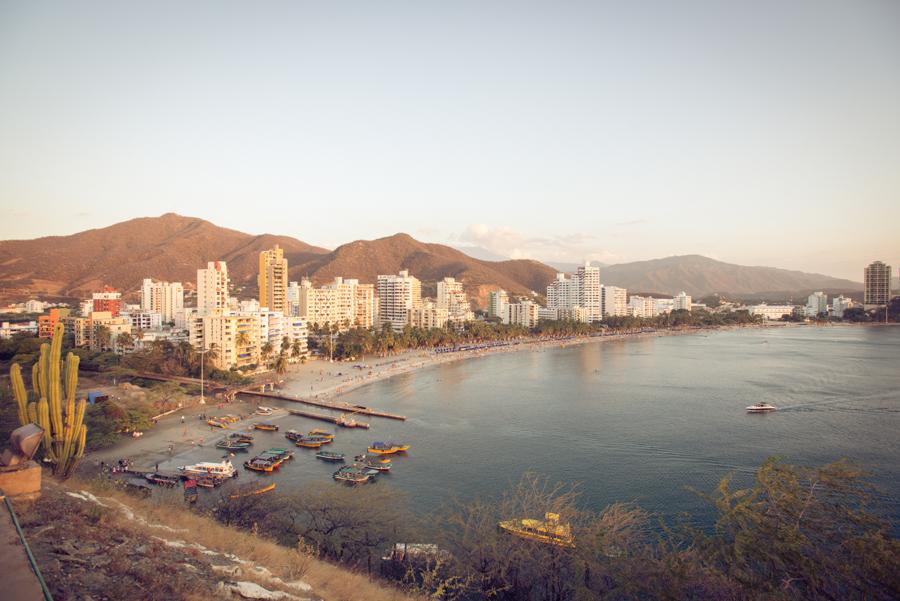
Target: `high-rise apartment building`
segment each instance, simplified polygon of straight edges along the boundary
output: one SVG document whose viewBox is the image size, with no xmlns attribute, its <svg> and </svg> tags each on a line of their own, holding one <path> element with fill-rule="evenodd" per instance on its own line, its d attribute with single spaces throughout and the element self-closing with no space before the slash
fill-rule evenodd
<svg viewBox="0 0 900 601">
<path fill-rule="evenodd" d="M 141 292 L 141 310 L 143 311 L 159 313 L 163 322 L 168 323 L 174 321 L 176 312 L 183 309 L 184 290 L 181 282 L 155 282 L 149 278 L 145 278 L 142 283 Z"/>
<path fill-rule="evenodd" d="M 528 300 L 521 300 L 517 303 L 512 303 L 508 305 L 509 315 L 509 323 L 515 325 L 519 325 L 527 328 L 531 328 L 538 324 L 539 318 L 540 306 L 535 302 Z"/>
<path fill-rule="evenodd" d="M 338 327 L 341 331 L 354 327 L 370 328 L 375 324 L 375 287 L 371 284 L 360 284 L 357 279 L 345 279 L 337 276 L 333 282 L 316 289 L 308 279 L 302 279 L 298 292 L 298 315 L 306 320 L 311 325 L 321 326 L 327 324 Z"/>
<path fill-rule="evenodd" d="M 429 300 L 422 302 L 420 306 L 411 308 L 408 313 L 408 323 L 413 327 L 424 329 L 442 328 L 448 323 L 449 317 L 447 309 L 439 306 L 434 302 Z"/>
<path fill-rule="evenodd" d="M 226 262 L 222 261 L 209 262 L 206 269 L 198 269 L 197 276 L 197 304 L 198 312 L 202 314 L 212 312 L 217 309 L 224 309 L 228 308 L 229 292 L 229 281 Z"/>
<path fill-rule="evenodd" d="M 601 321 L 603 315 L 602 308 L 602 298 L 600 276 L 600 271 L 599 267 L 591 266 L 589 262 L 585 262 L 584 266 L 579 266 L 576 272 L 575 277 L 577 284 L 578 305 L 582 306 L 585 310 L 587 322 Z"/>
<path fill-rule="evenodd" d="M 395 331 L 401 331 L 408 321 L 408 315 L 410 310 L 421 306 L 421 283 L 417 278 L 410 276 L 408 270 L 401 270 L 398 275 L 378 275 L 376 287 L 379 300 L 378 315 L 378 327 L 382 328 L 384 324 L 390 324 Z"/>
<path fill-rule="evenodd" d="M 508 307 L 509 305 L 509 298 L 508 294 L 504 289 L 489 292 L 488 315 L 492 317 L 500 318 L 503 323 L 508 323 L 509 319 Z"/>
<path fill-rule="evenodd" d="M 832 315 L 837 318 L 843 318 L 845 311 L 853 306 L 853 301 L 849 298 L 840 295 L 832 298 Z"/>
<path fill-rule="evenodd" d="M 441 310 L 446 311 L 448 321 L 458 324 L 474 319 L 474 315 L 471 309 L 468 298 L 463 288 L 463 283 L 452 277 L 446 277 L 437 283 L 437 290 L 436 307 Z"/>
<path fill-rule="evenodd" d="M 106 286 L 99 292 L 92 293 L 92 312 L 108 312 L 113 318 L 118 317 L 121 309 L 121 293 L 112 287 Z"/>
<path fill-rule="evenodd" d="M 692 311 L 692 297 L 683 291 L 674 297 L 673 310 L 681 310 Z"/>
<path fill-rule="evenodd" d="M 805 313 L 807 317 L 815 317 L 823 313 L 828 314 L 828 300 L 827 295 L 820 291 L 809 294 L 807 303 L 805 307 Z"/>
<path fill-rule="evenodd" d="M 627 293 L 627 289 L 619 287 L 602 285 L 601 288 L 603 314 L 613 316 L 623 316 L 628 315 Z"/>
<path fill-rule="evenodd" d="M 259 253 L 259 265 L 258 282 L 260 307 L 266 307 L 273 311 L 279 311 L 286 315 L 289 314 L 288 299 L 288 262 L 283 254 L 283 250 L 277 244 L 274 249 L 263 251 Z"/>
<path fill-rule="evenodd" d="M 564 273 L 557 273 L 556 277 L 547 288 L 547 308 L 556 310 L 570 308 L 579 305 L 578 300 L 578 292 L 577 283 L 574 278 L 567 278 Z"/>
<path fill-rule="evenodd" d="M 874 308 L 885 305 L 890 302 L 891 296 L 890 275 L 890 266 L 880 261 L 876 261 L 866 267 L 864 271 L 864 305 L 866 309 Z"/>
<path fill-rule="evenodd" d="M 70 309 L 66 308 L 51 308 L 46 315 L 40 315 L 37 320 L 38 326 L 38 338 L 51 338 L 56 325 L 70 314 Z"/>
</svg>

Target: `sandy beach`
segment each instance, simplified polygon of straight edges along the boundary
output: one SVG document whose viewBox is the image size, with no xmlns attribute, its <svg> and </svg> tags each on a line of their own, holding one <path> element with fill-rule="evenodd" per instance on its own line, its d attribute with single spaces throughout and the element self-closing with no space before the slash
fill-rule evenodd
<svg viewBox="0 0 900 601">
<path fill-rule="evenodd" d="M 499 353 L 522 352 L 541 352 L 552 349 L 597 342 L 620 341 L 666 336 L 700 334 L 737 329 L 743 326 L 727 326 L 717 328 L 666 330 L 597 336 L 584 336 L 559 339 L 512 341 L 509 345 L 441 353 L 429 350 L 411 350 L 384 357 L 371 356 L 352 362 L 330 362 L 318 359 L 290 367 L 280 383 L 290 382 L 293 389 L 302 391 L 305 397 L 333 400 L 357 388 L 388 378 L 441 364 L 477 358 Z M 259 421 L 276 421 L 290 414 L 282 406 L 291 402 L 269 401 L 258 399 L 237 399 L 229 403 L 207 398 L 207 404 L 188 407 L 160 419 L 156 426 L 136 438 L 123 438 L 121 442 L 102 450 L 89 453 L 82 462 L 81 471 L 86 474 L 96 471 L 101 462 L 112 463 L 127 458 L 133 467 L 140 469 L 154 469 L 157 464 L 170 461 L 181 453 L 199 446 L 213 446 L 227 431 L 209 426 L 203 416 L 237 415 L 243 419 L 232 425 L 230 432 L 246 428 Z M 264 417 L 254 414 L 258 405 L 276 406 L 276 411 L 270 416 Z M 792 324 L 778 323 L 744 327 L 786 327 Z"/>
</svg>

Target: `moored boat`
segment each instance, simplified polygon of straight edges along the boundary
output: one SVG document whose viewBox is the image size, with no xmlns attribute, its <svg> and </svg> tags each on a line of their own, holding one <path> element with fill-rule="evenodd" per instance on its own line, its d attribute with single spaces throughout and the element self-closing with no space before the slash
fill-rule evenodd
<svg viewBox="0 0 900 601">
<path fill-rule="evenodd" d="M 310 448 L 319 448 L 325 444 L 328 444 L 332 442 L 331 438 L 316 436 L 310 436 L 306 435 L 300 437 L 295 440 L 295 445 L 299 447 Z"/>
<path fill-rule="evenodd" d="M 265 486 L 257 488 L 236 492 L 229 495 L 229 499 L 236 499 L 244 497 L 262 494 L 276 489 L 276 483 L 272 483 Z"/>
<path fill-rule="evenodd" d="M 228 425 L 224 423 L 215 419 L 209 419 L 208 421 L 207 419 L 207 424 L 213 427 L 215 427 L 223 429 L 228 429 Z"/>
<path fill-rule="evenodd" d="M 202 462 L 192 465 L 182 466 L 177 469 L 184 474 L 191 476 L 213 476 L 227 478 L 233 477 L 236 473 L 235 469 L 230 460 L 226 459 L 219 463 L 209 462 Z"/>
<path fill-rule="evenodd" d="M 329 431 L 320 428 L 316 428 L 309 431 L 308 434 L 310 436 L 321 437 L 323 438 L 334 439 L 335 435 Z"/>
<path fill-rule="evenodd" d="M 319 459 L 325 460 L 326 461 L 341 462 L 345 460 L 345 455 L 341 453 L 325 451 L 318 451 L 315 456 Z"/>
<path fill-rule="evenodd" d="M 348 428 L 354 428 L 369 429 L 369 423 L 361 422 L 346 414 L 344 414 L 334 419 L 336 425 Z"/>
<path fill-rule="evenodd" d="M 271 423 L 258 423 L 253 426 L 255 430 L 270 431 L 279 431 L 279 426 L 275 424 Z"/>
<path fill-rule="evenodd" d="M 251 442 L 232 439 L 222 439 L 216 443 L 215 447 L 222 449 L 232 451 L 246 451 L 252 444 Z"/>
<path fill-rule="evenodd" d="M 396 442 L 381 442 L 377 441 L 368 447 L 367 452 L 378 455 L 393 454 L 405 452 L 410 448 L 410 445 Z"/>
<path fill-rule="evenodd" d="M 570 524 L 560 522 L 560 516 L 556 513 L 546 512 L 544 520 L 526 518 L 503 521 L 499 522 L 499 527 L 503 530 L 519 537 L 537 541 L 546 544 L 563 547 L 575 547 Z"/>
<path fill-rule="evenodd" d="M 377 471 L 382 472 L 390 471 L 391 467 L 391 460 L 382 456 L 359 455 L 354 458 L 358 464 Z"/>
<path fill-rule="evenodd" d="M 244 431 L 237 432 L 231 433 L 226 436 L 226 439 L 231 440 L 242 442 L 252 442 L 254 438 L 252 434 Z"/>
<path fill-rule="evenodd" d="M 746 407 L 747 412 L 754 413 L 760 413 L 769 412 L 777 410 L 777 407 L 764 402 L 760 402 L 753 405 Z"/>
<path fill-rule="evenodd" d="M 339 469 L 333 474 L 333 478 L 338 481 L 350 484 L 358 484 L 368 482 L 373 476 L 353 466 L 346 466 Z"/>
<path fill-rule="evenodd" d="M 256 412 L 257 414 L 262 415 L 270 415 L 274 412 L 274 408 L 265 406 L 258 406 Z"/>
<path fill-rule="evenodd" d="M 169 487 L 175 487 L 181 480 L 181 476 L 161 474 L 157 472 L 145 474 L 145 479 L 152 484 Z"/>
</svg>

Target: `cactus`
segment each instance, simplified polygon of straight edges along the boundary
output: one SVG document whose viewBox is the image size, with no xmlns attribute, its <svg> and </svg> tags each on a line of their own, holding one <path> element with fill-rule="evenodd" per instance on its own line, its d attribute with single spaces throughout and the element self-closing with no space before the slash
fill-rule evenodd
<svg viewBox="0 0 900 601">
<path fill-rule="evenodd" d="M 86 406 L 85 398 L 76 402 L 79 357 L 70 352 L 66 358 L 64 382 L 61 371 L 61 358 L 63 331 L 63 324 L 56 324 L 50 344 L 42 344 L 39 359 L 32 368 L 32 399 L 30 403 L 19 364 L 13 364 L 10 370 L 12 386 L 18 407 L 19 420 L 23 425 L 34 422 L 44 429 L 45 458 L 53 465 L 53 474 L 63 478 L 69 477 L 84 454 L 87 429 L 83 422 Z"/>
</svg>

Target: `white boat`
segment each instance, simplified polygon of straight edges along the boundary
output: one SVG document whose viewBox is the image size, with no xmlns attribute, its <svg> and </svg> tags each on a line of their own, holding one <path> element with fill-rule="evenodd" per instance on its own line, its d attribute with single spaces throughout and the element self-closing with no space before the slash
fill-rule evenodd
<svg viewBox="0 0 900 601">
<path fill-rule="evenodd" d="M 768 412 L 777 410 L 777 407 L 764 402 L 760 402 L 756 404 L 746 407 L 746 411 L 754 413 Z"/>
<path fill-rule="evenodd" d="M 270 415 L 274 412 L 274 408 L 265 406 L 258 406 L 257 409 L 256 413 L 260 415 Z"/>
<path fill-rule="evenodd" d="M 177 469 L 186 475 L 197 476 L 213 476 L 223 478 L 229 478 L 234 477 L 236 471 L 230 460 L 227 459 L 219 463 L 209 462 L 202 462 L 195 464 L 186 466 L 182 466 Z"/>
</svg>

